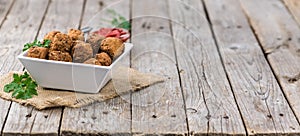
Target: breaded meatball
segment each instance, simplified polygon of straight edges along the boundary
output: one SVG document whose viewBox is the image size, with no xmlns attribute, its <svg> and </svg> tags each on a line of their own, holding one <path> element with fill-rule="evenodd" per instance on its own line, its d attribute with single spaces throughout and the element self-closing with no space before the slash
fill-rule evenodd
<svg viewBox="0 0 300 136">
<path fill-rule="evenodd" d="M 102 40 L 100 48 L 102 52 L 103 51 L 107 53 L 114 59 L 121 55 L 124 50 L 124 48 L 125 48 L 122 40 L 118 38 L 110 37 L 108 37 L 103 40 Z"/>
<path fill-rule="evenodd" d="M 84 35 L 82 31 L 75 29 L 69 29 L 68 34 L 69 37 L 74 41 L 79 40 L 84 41 Z"/>
<path fill-rule="evenodd" d="M 61 33 L 60 31 L 52 31 L 48 33 L 44 36 L 44 40 L 48 40 L 53 41 L 56 34 Z"/>
<path fill-rule="evenodd" d="M 100 65 L 107 66 L 108 66 L 112 64 L 112 61 L 110 57 L 107 53 L 103 52 L 102 52 L 98 54 L 96 54 L 96 59 L 102 64 Z"/>
<path fill-rule="evenodd" d="M 91 58 L 87 60 L 83 63 L 86 64 L 90 64 L 102 66 L 100 62 L 96 59 L 95 58 Z"/>
<path fill-rule="evenodd" d="M 30 48 L 29 48 L 27 56 L 30 57 L 43 59 L 47 59 L 46 58 L 48 54 L 48 50 L 50 49 L 43 47 L 34 46 Z"/>
<path fill-rule="evenodd" d="M 56 51 L 51 51 L 49 54 L 49 60 L 62 61 L 68 62 L 72 62 L 72 58 L 70 54 L 68 52 Z"/>
<path fill-rule="evenodd" d="M 61 33 L 57 33 L 54 37 L 55 38 L 51 41 L 50 46 L 50 52 L 54 51 L 69 52 L 70 52 L 72 45 L 72 41 L 70 37 L 66 34 Z"/>
<path fill-rule="evenodd" d="M 85 43 L 84 41 L 80 41 L 78 40 L 74 42 L 74 47 L 72 49 L 72 53 L 71 53 L 73 57 L 73 61 L 75 62 L 82 63 L 90 58 L 94 57 L 93 56 L 93 52 L 92 48 L 89 43 Z"/>
<path fill-rule="evenodd" d="M 105 37 L 100 35 L 96 33 L 91 33 L 88 37 L 87 42 L 90 43 L 93 49 L 93 53 L 96 54 L 99 52 L 100 46 L 102 40 L 106 38 Z"/>
</svg>

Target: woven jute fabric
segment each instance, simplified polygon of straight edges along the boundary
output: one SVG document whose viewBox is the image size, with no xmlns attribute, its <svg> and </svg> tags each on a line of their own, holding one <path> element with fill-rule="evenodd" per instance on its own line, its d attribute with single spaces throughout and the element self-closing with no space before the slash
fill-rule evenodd
<svg viewBox="0 0 300 136">
<path fill-rule="evenodd" d="M 7 100 L 13 101 L 19 103 L 23 105 L 30 105 L 39 110 L 41 110 L 52 107 L 61 107 L 63 106 L 76 108 L 88 105 L 96 102 L 100 102 L 120 96 L 128 93 L 137 91 L 156 83 L 163 82 L 164 78 L 163 77 L 151 74 L 142 73 L 136 70 L 129 68 L 124 68 L 112 74 L 112 79 L 101 89 L 99 93 L 93 94 L 82 93 L 78 93 L 70 91 L 66 91 L 54 89 L 46 89 L 39 86 L 37 90 L 38 92 L 38 96 L 33 96 L 33 98 L 25 100 L 17 99 L 11 97 L 11 93 L 7 93 L 3 91 L 4 86 L 9 83 L 13 80 L 13 74 L 16 73 L 20 74 L 23 72 L 10 72 L 0 77 L 0 97 Z"/>
</svg>

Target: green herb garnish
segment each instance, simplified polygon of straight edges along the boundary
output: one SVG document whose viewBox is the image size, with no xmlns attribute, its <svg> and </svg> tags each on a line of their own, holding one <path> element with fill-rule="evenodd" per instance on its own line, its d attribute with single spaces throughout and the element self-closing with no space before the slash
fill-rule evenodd
<svg viewBox="0 0 300 136">
<path fill-rule="evenodd" d="M 4 91 L 8 93 L 13 92 L 11 96 L 17 99 L 27 99 L 32 98 L 33 95 L 38 95 L 36 88 L 37 88 L 37 83 L 31 78 L 27 72 L 26 71 L 23 75 L 13 74 L 13 76 L 14 80 L 10 83 L 5 85 L 4 87 Z"/>
<path fill-rule="evenodd" d="M 107 12 L 111 14 L 114 18 L 110 21 L 113 26 L 115 27 L 122 28 L 128 30 L 132 29 L 131 28 L 131 25 L 129 21 L 126 20 L 126 18 L 119 14 L 115 11 L 112 9 L 108 9 Z"/>
<path fill-rule="evenodd" d="M 49 46 L 51 42 L 50 40 L 44 40 L 44 42 L 43 43 L 39 42 L 41 41 L 35 40 L 31 43 L 26 43 L 24 46 L 23 51 L 25 51 L 34 46 L 42 47 L 49 48 Z"/>
</svg>

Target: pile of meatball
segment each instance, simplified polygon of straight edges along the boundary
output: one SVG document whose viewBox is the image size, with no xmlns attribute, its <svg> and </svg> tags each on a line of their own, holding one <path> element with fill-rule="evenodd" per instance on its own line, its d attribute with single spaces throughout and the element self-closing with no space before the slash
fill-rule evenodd
<svg viewBox="0 0 300 136">
<path fill-rule="evenodd" d="M 113 37 L 105 37 L 96 33 L 90 33 L 85 43 L 84 39 L 84 35 L 82 31 L 75 29 L 70 29 L 67 34 L 62 33 L 58 31 L 52 31 L 45 35 L 44 40 L 51 40 L 49 48 L 34 46 L 29 49 L 27 56 L 29 57 L 59 61 L 72 62 L 79 63 L 92 64 L 102 66 L 107 66 L 111 65 L 112 61 L 122 54 L 124 50 L 124 45 L 123 41 L 119 38 Z"/>
</svg>

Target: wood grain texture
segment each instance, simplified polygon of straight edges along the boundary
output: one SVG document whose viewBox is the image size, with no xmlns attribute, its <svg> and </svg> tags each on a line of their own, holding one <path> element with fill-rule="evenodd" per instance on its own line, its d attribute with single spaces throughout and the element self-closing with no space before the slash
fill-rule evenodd
<svg viewBox="0 0 300 136">
<path fill-rule="evenodd" d="M 84 14 L 82 22 L 82 27 L 89 26 L 93 28 L 93 31 L 97 30 L 103 27 L 113 27 L 111 24 L 111 22 L 113 18 L 112 14 L 108 12 L 108 10 L 113 9 L 116 13 L 120 14 L 126 18 L 127 19 L 129 19 L 129 8 L 130 1 L 124 0 L 88 0 L 86 3 Z"/>
<path fill-rule="evenodd" d="M 7 13 L 9 12 L 9 10 L 13 3 L 13 1 L 0 0 L 0 27 L 1 29 L 1 24 L 5 21 Z M 8 112 L 11 102 L 0 99 L 0 106 L 2 109 L 0 113 L 0 128 L 1 128 L 0 132 L 2 132 L 2 130 L 6 116 Z M 6 58 L 9 54 L 4 53 L 7 52 L 9 49 L 9 47 L 5 47 L 5 48 L 0 47 L 0 58 Z M 4 74 L 2 73 L 6 73 L 9 71 L 2 71 L 3 67 L 4 67 L 3 63 L 0 63 L 1 64 L 0 67 L 0 75 Z M 3 40 L 5 37 L 0 34 L 0 36 Z M 6 61 L 4 59 L 0 59 L 0 62 Z M 4 31 L 0 29 L 0 32 L 2 32 Z M 17 70 L 19 69 L 14 69 Z"/>
<path fill-rule="evenodd" d="M 22 70 L 22 65 L 18 61 L 16 57 L 21 53 L 22 49 L 24 43 L 31 41 L 34 39 L 37 32 L 46 8 L 49 2 L 44 0 L 39 1 L 27 0 L 28 1 L 17 0 L 11 10 L 9 14 L 0 31 L 2 39 L 0 39 L 1 47 L 0 46 L 1 54 L 1 74 L 9 72 L 11 70 Z M 3 131 L 3 135 L 7 135 L 11 132 L 6 129 L 12 127 L 11 125 L 10 118 L 8 117 Z M 20 114 L 21 112 L 18 113 L 14 112 L 9 112 L 9 114 Z M 31 109 L 24 107 L 25 111 Z M 1 110 L 1 114 L 7 111 Z M 21 131 L 16 133 L 23 133 Z M 34 12 L 39 11 L 41 12 Z M 5 110 L 5 105 L 4 108 Z"/>
<path fill-rule="evenodd" d="M 6 117 L 9 111 L 8 111 L 10 107 L 11 102 L 9 101 L 7 101 L 0 99 L 0 105 L 2 109 L 1 108 L 0 117 L 0 125 L 1 131 L 0 131 L 2 134 L 2 129 L 4 125 L 4 123 L 6 119 Z"/>
<path fill-rule="evenodd" d="M 66 108 L 64 112 L 63 117 L 61 129 L 61 134 L 64 135 L 121 135 L 131 135 L 130 128 L 130 118 L 129 119 L 126 117 L 130 117 L 130 114 L 128 115 L 126 111 L 130 111 L 130 107 L 126 104 L 126 101 L 122 101 L 122 99 L 115 99 L 105 102 L 92 104 L 92 105 L 80 108 Z"/>
<path fill-rule="evenodd" d="M 8 13 L 11 7 L 13 6 L 14 0 L 6 1 L 8 0 L 0 0 L 0 28 L 3 23 L 4 20 L 5 22 L 6 16 Z"/>
<path fill-rule="evenodd" d="M 275 0 L 270 1 L 268 0 L 258 0 L 244 1 L 240 0 L 241 3 L 259 40 L 274 72 L 291 106 L 299 121 L 300 119 L 300 100 L 299 102 L 300 94 L 300 41 L 300 28 L 292 17 L 289 13 L 284 5 L 281 1 Z M 261 4 L 256 4 L 259 2 Z"/>
<path fill-rule="evenodd" d="M 22 106 L 18 104 L 13 103 L 11 107 L 7 121 L 5 125 L 4 131 L 3 134 L 6 135 L 42 135 L 40 134 L 52 136 L 58 135 L 59 120 L 60 120 L 61 113 L 61 109 L 46 110 L 40 111 L 34 110 L 33 108 L 29 107 Z"/>
<path fill-rule="evenodd" d="M 25 107 L 14 102 L 11 107 L 11 111 L 8 117 L 6 125 L 4 129 L 4 134 L 9 134 L 16 135 L 14 134 L 31 135 L 38 135 L 42 134 L 51 135 L 58 135 L 58 133 L 60 122 L 62 110 L 61 108 L 38 111 L 30 107 Z M 57 0 L 53 0 L 50 4 L 46 15 L 42 25 L 39 31 L 39 34 L 43 34 L 51 31 L 55 28 L 58 28 L 63 31 L 69 28 L 77 28 L 80 21 L 81 9 L 78 13 L 77 10 L 82 8 L 83 0 L 63 1 Z M 34 5 L 46 5 L 41 7 L 45 10 L 48 4 L 48 1 L 42 1 L 39 3 L 31 3 Z M 38 17 L 39 20 L 42 20 L 45 12 L 41 12 L 41 16 Z M 68 18 L 63 18 L 62 16 L 66 16 Z M 41 40 L 43 36 L 39 35 Z M 76 21 L 77 25 L 74 25 Z M 37 34 L 38 30 L 35 31 Z M 67 7 L 64 5 L 69 5 Z M 52 18 L 58 16 L 54 19 Z"/>
<path fill-rule="evenodd" d="M 65 108 L 62 121 L 61 130 L 61 135 L 131 135 L 131 118 L 130 99 L 130 95 L 126 95 L 121 97 L 106 101 L 106 102 L 97 103 L 77 109 L 69 108 Z M 103 21 L 103 19 L 110 20 L 113 18 L 107 13 L 107 9 L 112 9 L 123 16 L 127 19 L 129 19 L 130 5 L 128 0 L 123 0 L 119 1 L 115 0 L 105 0 L 88 0 L 86 4 L 83 18 L 82 23 L 82 27 L 89 26 L 93 27 L 93 30 L 97 30 L 103 27 L 113 27 L 110 23 Z M 127 56 L 127 62 L 129 62 L 129 58 Z"/>
<path fill-rule="evenodd" d="M 64 33 L 67 33 L 69 29 L 73 28 L 78 29 L 80 21 L 83 5 L 84 0 L 52 0 L 49 6 L 49 8 L 43 23 L 41 31 L 40 31 L 37 39 L 43 39 L 43 38 L 47 33 L 55 30 L 60 31 Z"/>
<path fill-rule="evenodd" d="M 202 3 L 198 0 L 187 0 L 179 2 L 179 1 L 176 2 L 169 0 L 170 6 L 171 21 L 175 45 L 179 69 L 180 69 L 181 83 L 183 88 L 186 104 L 189 127 L 191 134 L 198 135 L 212 134 L 217 135 L 246 135 L 245 129 L 238 109 L 233 96 L 230 86 L 220 59 L 218 51 L 214 42 L 210 27 L 206 18 Z"/>
<path fill-rule="evenodd" d="M 139 92 L 132 94 L 132 134 L 145 135 L 149 134 L 154 135 L 183 135 L 188 133 L 183 99 L 179 81 L 179 76 L 177 71 L 175 54 L 174 51 L 173 39 L 171 34 L 169 17 L 168 12 L 168 0 L 162 0 L 158 1 L 152 0 L 133 0 L 132 11 L 132 42 L 134 45 L 131 56 L 131 65 L 132 67 L 141 71 L 155 73 L 166 77 L 165 83 L 158 84 L 145 89 Z"/>
<path fill-rule="evenodd" d="M 243 13 L 238 1 L 236 0 L 229 0 L 225 1 L 219 0 L 205 0 L 206 5 L 220 51 L 229 79 L 241 110 L 242 115 L 249 135 L 259 135 L 263 134 L 268 135 L 279 135 L 284 133 L 295 134 L 295 133 L 299 134 L 300 129 L 299 125 L 282 92 L 262 51 L 251 30 L 246 17 Z"/>
<path fill-rule="evenodd" d="M 292 14 L 295 19 L 298 23 L 299 26 L 300 24 L 300 1 L 298 0 L 283 0 L 286 6 Z"/>
</svg>

